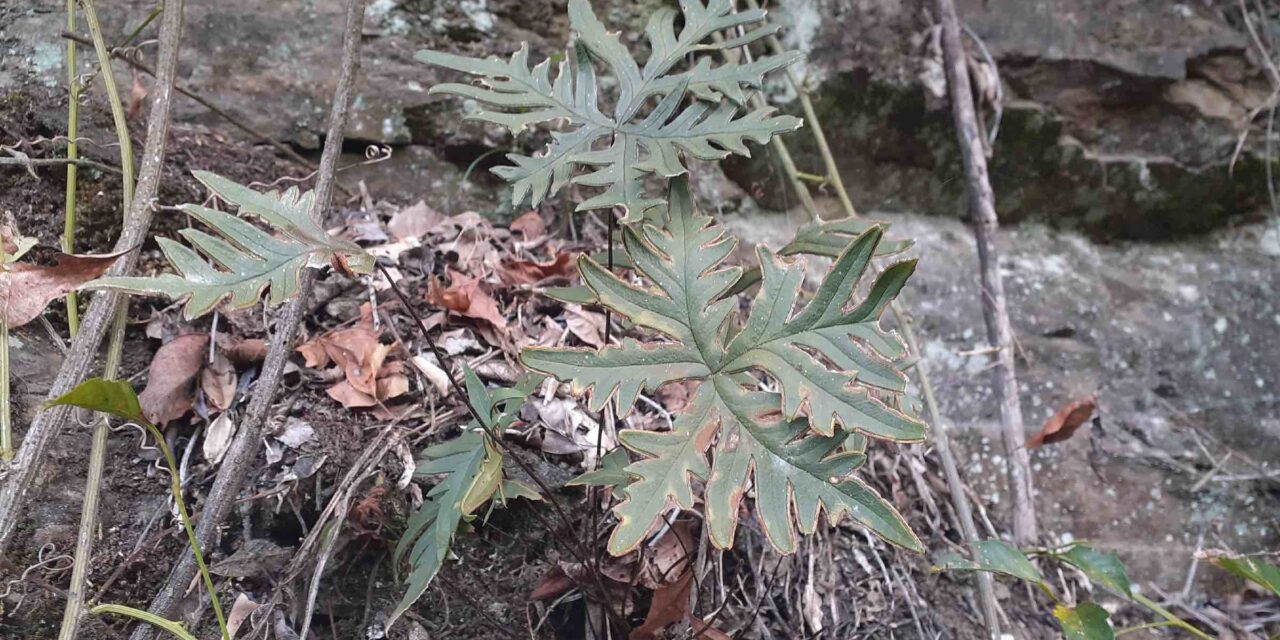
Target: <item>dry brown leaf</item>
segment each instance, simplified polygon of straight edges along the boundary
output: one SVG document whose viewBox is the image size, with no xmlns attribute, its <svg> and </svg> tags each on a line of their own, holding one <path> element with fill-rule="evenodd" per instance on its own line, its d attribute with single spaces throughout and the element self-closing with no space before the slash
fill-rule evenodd
<svg viewBox="0 0 1280 640">
<path fill-rule="evenodd" d="M 193 407 L 194 399 L 194 384 L 202 369 L 206 358 L 209 336 L 205 334 L 183 334 L 160 347 L 150 363 L 147 386 L 137 398 L 147 419 L 157 426 L 162 426 L 182 416 Z"/>
<path fill-rule="evenodd" d="M 1090 396 L 1067 404 L 1061 408 L 1045 423 L 1040 432 L 1028 439 L 1025 446 L 1029 449 L 1066 440 L 1070 438 L 1078 428 L 1090 419 L 1096 410 L 1096 397 Z"/>
<path fill-rule="evenodd" d="M 577 305 L 570 304 L 565 306 L 565 319 L 567 327 L 571 333 L 586 344 L 598 348 L 604 346 L 604 331 L 606 323 L 604 314 L 588 311 Z"/>
<path fill-rule="evenodd" d="M 332 331 L 299 346 L 297 350 L 304 355 L 308 368 L 324 368 L 332 362 L 338 366 L 343 379 L 327 389 L 328 394 L 348 408 L 374 407 L 385 401 L 401 396 L 409 391 L 409 382 L 403 361 L 387 360 L 395 346 L 380 343 L 380 332 L 372 328 L 372 313 L 362 313 L 362 322 L 354 327 Z"/>
<path fill-rule="evenodd" d="M 423 355 L 412 357 L 411 363 L 427 378 L 442 397 L 447 396 L 449 385 L 449 381 L 447 373 L 432 360 Z"/>
<path fill-rule="evenodd" d="M 448 219 L 430 207 L 423 200 L 415 204 L 399 211 L 393 215 L 387 226 L 392 235 L 399 240 L 414 239 L 420 238 Z"/>
<path fill-rule="evenodd" d="M 336 363 L 344 372 L 348 381 L 358 390 L 367 394 L 376 394 L 376 380 L 391 346 L 380 344 L 378 332 L 364 327 L 353 327 L 332 332 L 321 338 L 330 359 Z"/>
<path fill-rule="evenodd" d="M 554 565 L 549 568 L 533 591 L 528 595 L 528 601 L 532 602 L 554 600 L 567 593 L 576 586 L 576 582 L 558 565 Z"/>
<path fill-rule="evenodd" d="M 690 620 L 691 624 L 691 628 L 695 635 L 699 640 L 732 640 L 731 636 L 720 629 L 716 628 L 696 617 L 694 617 Z"/>
<path fill-rule="evenodd" d="M 149 92 L 148 89 L 142 81 L 141 76 L 137 70 L 132 70 L 132 83 L 130 95 L 130 104 L 126 118 L 132 120 L 136 119 Z"/>
<path fill-rule="evenodd" d="M 378 403 L 377 399 L 373 396 L 357 390 L 348 380 L 343 380 L 325 390 L 328 395 L 342 404 L 345 408 L 363 408 L 376 406 Z"/>
<path fill-rule="evenodd" d="M 388 376 L 378 378 L 376 382 L 377 394 L 377 399 L 382 402 L 385 402 L 396 397 L 403 395 L 409 391 L 409 380 L 407 376 L 402 373 L 396 373 Z"/>
<path fill-rule="evenodd" d="M 236 425 L 230 413 L 224 412 L 212 420 L 205 432 L 202 451 L 206 460 L 212 464 L 217 464 L 225 454 L 230 445 Z"/>
<path fill-rule="evenodd" d="M 668 625 L 684 621 L 689 616 L 690 596 L 693 580 L 693 571 L 686 571 L 678 580 L 654 590 L 650 608 L 643 623 L 634 629 L 629 636 L 630 640 L 655 640 Z"/>
<path fill-rule="evenodd" d="M 539 238 L 545 235 L 546 231 L 546 225 L 541 216 L 536 210 L 531 210 L 518 217 L 511 223 L 509 228 L 513 232 L 518 232 L 522 234 L 526 242 Z"/>
<path fill-rule="evenodd" d="M 496 301 L 482 288 L 482 284 L 478 278 L 468 278 L 456 272 L 450 271 L 450 278 L 453 283 L 449 288 L 442 288 L 434 279 L 430 282 L 427 295 L 428 302 L 458 315 L 487 322 L 496 330 L 501 331 L 506 327 L 507 323 L 500 310 Z"/>
<path fill-rule="evenodd" d="M 239 339 L 226 351 L 227 357 L 235 364 L 239 366 L 248 366 L 264 362 L 269 347 L 264 339 Z"/>
<path fill-rule="evenodd" d="M 499 274 L 504 283 L 511 285 L 533 285 L 552 278 L 567 278 L 571 276 L 576 264 L 574 254 L 567 252 L 558 252 L 551 261 L 543 263 L 530 261 L 516 260 L 508 260 L 501 263 Z"/>
<path fill-rule="evenodd" d="M 261 605 L 253 601 L 244 593 L 240 593 L 237 597 L 232 606 L 226 620 L 227 630 L 231 640 L 234 640 L 239 629 Z"/>
<path fill-rule="evenodd" d="M 208 364 L 201 373 L 201 387 L 210 406 L 220 411 L 224 411 L 230 407 L 233 401 L 237 386 L 236 370 L 230 360 L 223 353 L 219 352 L 215 355 L 213 362 Z"/>
<path fill-rule="evenodd" d="M 63 296 L 81 285 L 102 275 L 121 254 L 95 256 L 59 254 L 56 265 L 51 267 L 34 265 L 26 263 L 12 263 L 0 272 L 0 311 L 10 329 L 24 325 L 39 316 L 50 302 Z"/>
<path fill-rule="evenodd" d="M 321 369 L 325 367 L 329 364 L 330 360 L 328 353 L 321 338 L 315 338 L 304 343 L 296 348 L 296 351 L 304 356 L 304 365 L 309 368 Z"/>
<path fill-rule="evenodd" d="M 697 541 L 696 530 L 689 521 L 677 521 L 653 547 L 653 553 L 644 556 L 644 565 L 639 576 L 639 583 L 646 588 L 655 590 L 674 583 L 684 574 L 688 572 L 692 553 L 696 549 Z"/>
</svg>

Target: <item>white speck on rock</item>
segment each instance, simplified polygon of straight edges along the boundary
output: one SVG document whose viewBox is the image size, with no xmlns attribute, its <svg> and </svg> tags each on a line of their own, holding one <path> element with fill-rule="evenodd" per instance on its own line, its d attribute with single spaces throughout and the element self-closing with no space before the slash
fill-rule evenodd
<svg viewBox="0 0 1280 640">
<path fill-rule="evenodd" d="M 1228 327 L 1228 320 L 1224 317 L 1220 317 L 1215 320 L 1213 327 L 1215 331 L 1220 334 L 1224 333 Z"/>
<path fill-rule="evenodd" d="M 496 25 L 496 19 L 493 13 L 490 12 L 487 5 L 487 0 L 461 0 L 458 5 L 461 10 L 478 30 L 484 32 L 489 32 L 493 30 Z"/>
</svg>

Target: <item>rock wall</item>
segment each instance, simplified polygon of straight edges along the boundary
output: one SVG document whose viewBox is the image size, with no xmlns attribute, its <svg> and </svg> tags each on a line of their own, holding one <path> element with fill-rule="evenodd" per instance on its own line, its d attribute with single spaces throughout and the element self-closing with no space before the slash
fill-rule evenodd
<svg viewBox="0 0 1280 640">
<path fill-rule="evenodd" d="M 1233 167 L 1230 162 L 1249 118 L 1271 93 L 1231 2 L 1170 2 L 1166 0 L 961 0 L 958 10 L 999 68 L 1004 107 L 991 168 L 1001 216 L 1010 221 L 1045 220 L 1102 237 L 1159 238 L 1195 233 L 1259 215 L 1266 201 L 1261 123 L 1256 123 Z M 962 205 L 963 181 L 950 121 L 939 92 L 930 0 L 781 0 L 773 16 L 787 25 L 787 40 L 810 53 L 803 69 L 855 203 L 864 208 L 913 210 L 954 215 Z M 506 53 L 525 39 L 536 53 L 554 53 L 567 35 L 563 0 L 371 0 L 366 26 L 365 65 L 349 139 L 422 148 L 395 158 L 397 182 L 439 182 L 441 163 L 462 171 L 481 156 L 480 169 L 500 162 L 500 154 L 483 154 L 513 144 L 508 135 L 461 119 L 464 104 L 426 94 L 446 73 L 412 61 L 413 52 L 426 46 L 477 55 Z M 227 1 L 190 1 L 182 71 L 184 83 L 266 133 L 305 149 L 318 149 L 337 62 L 342 1 L 337 0 Z M 62 85 L 62 2 L 35 0 L 0 8 L 0 41 L 8 53 L 0 64 L 0 89 L 34 81 L 54 88 Z M 795 202 L 763 152 L 754 160 L 727 163 L 729 175 L 774 209 Z M 607 22 L 630 34 L 639 34 L 649 9 L 663 0 L 596 2 Z M 127 32 L 151 7 L 149 0 L 129 0 L 100 7 L 108 34 Z M 789 138 L 802 169 L 819 173 L 823 164 L 805 135 Z M 181 122 L 225 126 L 191 101 L 180 100 L 176 111 Z M 501 186 L 472 171 L 487 191 Z M 412 198 L 412 183 L 398 189 Z"/>
</svg>

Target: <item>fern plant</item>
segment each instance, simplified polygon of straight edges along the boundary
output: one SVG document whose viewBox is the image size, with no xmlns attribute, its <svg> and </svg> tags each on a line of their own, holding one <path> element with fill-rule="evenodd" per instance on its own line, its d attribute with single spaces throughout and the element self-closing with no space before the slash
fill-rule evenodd
<svg viewBox="0 0 1280 640">
<path fill-rule="evenodd" d="M 514 497 L 538 500 L 540 495 L 533 487 L 504 476 L 501 451 L 493 440 L 514 423 L 518 410 L 528 395 L 535 389 L 541 378 L 527 376 L 514 387 L 489 391 L 470 368 L 463 368 L 469 401 L 485 422 L 480 424 L 473 420 L 460 436 L 424 450 L 415 475 L 424 476 L 441 475 L 442 479 L 431 489 L 422 505 L 411 517 L 395 549 L 392 565 L 397 569 L 407 559 L 411 567 L 403 596 L 385 624 L 388 629 L 426 590 L 446 560 L 456 530 L 491 499 L 501 504 Z"/>
<path fill-rule="evenodd" d="M 759 87 L 765 74 L 793 63 L 801 57 L 795 52 L 759 58 L 753 62 L 713 64 L 708 56 L 698 57 L 685 71 L 670 71 L 695 53 L 743 46 L 777 32 L 776 25 L 759 26 L 766 14 L 763 10 L 734 12 L 732 0 L 682 0 L 682 27 L 675 28 L 680 12 L 664 7 L 654 11 L 645 30 L 651 53 L 642 67 L 613 33 L 607 31 L 586 0 L 569 0 L 569 20 L 574 39 L 552 78 L 550 57 L 530 68 L 528 45 L 523 45 L 508 59 L 493 57 L 482 60 L 433 51 L 421 51 L 414 57 L 420 61 L 479 77 L 480 84 L 443 83 L 430 88 L 432 94 L 444 93 L 474 100 L 479 107 L 466 117 L 499 124 L 517 133 L 534 124 L 555 121 L 565 122 L 564 129 L 553 133 L 551 145 L 540 155 L 508 154 L 514 165 L 494 167 L 493 172 L 513 184 L 513 205 L 528 200 L 534 205 L 569 183 L 604 189 L 577 206 L 578 211 L 619 207 L 625 211 L 623 223 L 635 222 L 665 201 L 646 193 L 643 182 L 646 175 L 668 178 L 685 173 L 683 154 L 704 160 L 718 160 L 731 154 L 750 155 L 746 140 L 764 145 L 772 136 L 799 128 L 803 122 L 790 115 L 772 115 L 772 109 L 744 110 L 746 92 Z M 601 61 L 610 71 L 617 87 L 616 95 L 602 96 L 593 61 Z M 604 104 L 612 97 L 612 109 Z"/>
<path fill-rule="evenodd" d="M 521 354 L 525 366 L 570 383 L 575 391 L 591 390 L 589 409 L 598 410 L 615 397 L 621 412 L 629 411 L 640 393 L 675 381 L 698 380 L 698 390 L 669 433 L 626 430 L 619 436 L 626 446 L 645 458 L 624 469 L 633 479 L 624 489 L 625 499 L 614 509 L 619 521 L 609 542 L 609 551 L 620 556 L 635 548 L 673 506 L 691 510 L 695 505 L 693 479 L 704 482 L 705 519 L 712 542 L 722 549 L 732 546 L 741 501 L 749 485 L 755 487 L 757 517 L 772 544 L 783 553 L 796 550 L 795 531 L 811 534 L 824 510 L 833 524 L 846 514 L 889 542 L 918 551 L 922 545 L 892 506 L 850 474 L 865 462 L 865 435 L 902 443 L 923 440 L 925 425 L 900 408 L 906 378 L 894 364 L 906 354 L 897 337 L 878 328 L 878 318 L 914 269 L 914 260 L 895 264 L 876 277 L 865 298 L 847 307 L 882 238 L 879 226 L 865 231 L 839 255 L 810 302 L 796 309 L 805 266 L 802 260 L 784 261 L 764 247 L 757 251 L 764 278 L 750 314 L 739 330 L 730 321 L 737 299 L 722 296 L 741 276 L 741 268 L 723 265 L 736 244 L 711 219 L 696 212 L 686 179 L 672 181 L 668 222 L 662 228 L 649 224 L 624 229 L 624 247 L 636 269 L 652 286 L 632 286 L 588 257 L 578 262 L 584 279 L 600 303 L 637 324 L 665 335 L 667 341 L 646 344 L 630 339 L 604 349 L 532 348 Z M 777 391 L 765 391 L 753 372 L 763 372 Z"/>
<path fill-rule="evenodd" d="M 298 293 L 302 270 L 307 267 L 321 268 L 335 261 L 355 273 L 369 273 L 373 267 L 373 258 L 352 242 L 334 237 L 310 219 L 309 213 L 314 196 L 295 187 L 282 192 L 261 193 L 210 172 L 197 171 L 192 174 L 214 194 L 267 224 L 274 235 L 236 216 L 196 204 L 183 205 L 182 210 L 215 231 L 217 236 L 190 227 L 178 231 L 195 249 L 166 238 L 157 238 L 161 249 L 178 274 L 163 274 L 151 277 L 106 277 L 87 283 L 82 289 L 113 289 L 133 294 L 161 295 L 175 300 L 186 298 L 184 313 L 187 319 L 203 316 L 224 303 L 231 308 L 246 308 L 255 305 L 265 290 L 270 289 L 269 303 L 274 307 Z"/>
</svg>

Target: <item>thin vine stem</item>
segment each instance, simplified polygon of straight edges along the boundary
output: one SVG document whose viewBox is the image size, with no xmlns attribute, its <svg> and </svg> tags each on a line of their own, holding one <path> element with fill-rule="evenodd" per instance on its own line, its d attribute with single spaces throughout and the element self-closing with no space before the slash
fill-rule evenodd
<svg viewBox="0 0 1280 640">
<path fill-rule="evenodd" d="M 167 465 L 170 477 L 170 489 L 175 500 L 181 520 L 201 576 L 207 590 L 223 639 L 229 640 L 230 636 L 213 581 L 207 567 L 187 508 L 184 500 L 179 469 L 164 436 L 155 425 L 143 422 L 142 426 L 155 438 Z"/>
<path fill-rule="evenodd" d="M 7 322 L 0 322 L 0 459 L 7 463 L 13 460 L 14 455 L 10 400 L 9 341 L 9 330 Z M 7 253 L 3 244 L 0 240 L 0 265 L 4 264 Z"/>
<path fill-rule="evenodd" d="M 98 520 L 98 506 L 108 444 L 108 418 L 100 414 L 94 424 L 75 557 L 67 600 L 58 640 L 73 640 L 77 634 L 85 600 L 85 594 Z M 131 138 L 110 64 L 111 57 L 92 0 L 81 0 L 99 63 L 99 70 L 112 113 L 120 148 L 122 179 L 122 234 L 132 213 L 135 185 Z M 119 296 L 114 310 L 106 359 L 102 378 L 109 380 L 117 379 L 121 365 L 128 317 L 128 297 Z M 68 137 L 73 141 L 69 146 L 69 160 L 76 137 L 80 89 L 75 74 L 74 56 L 75 42 L 69 40 L 70 94 Z M 76 226 L 74 163 L 69 163 L 64 241 L 64 252 L 73 253 Z M 70 296 L 67 301 L 70 333 L 73 340 L 79 331 L 77 301 Z M 161 11 L 155 9 L 125 41 L 131 42 Z M 228 637 L 216 594 L 211 589 L 210 594 L 224 637 Z M 68 0 L 68 29 L 75 30 L 74 0 Z M 166 25 L 175 39 L 180 23 Z M 181 505 L 180 486 L 176 497 Z M 180 21 L 181 6 L 175 11 Z"/>
<path fill-rule="evenodd" d="M 179 623 L 157 616 L 148 612 L 127 606 L 112 604 L 104 604 L 93 607 L 89 613 L 94 615 L 113 614 L 125 616 L 151 625 L 169 632 L 181 640 L 199 640 Z"/>
<path fill-rule="evenodd" d="M 1157 603 L 1151 600 L 1142 594 L 1135 591 L 1132 595 L 1134 601 L 1165 619 L 1172 626 L 1177 627 L 1203 640 L 1214 640 L 1214 638 L 1178 617 Z"/>
<path fill-rule="evenodd" d="M 63 253 L 74 254 L 77 224 L 76 207 L 77 198 L 78 152 L 77 136 L 78 132 L 80 88 L 77 74 L 78 70 L 76 61 L 77 43 L 69 40 L 67 44 L 68 102 L 67 135 L 68 139 L 67 156 L 64 227 L 62 242 Z M 68 293 L 65 302 L 66 306 L 69 335 L 74 339 L 79 329 L 79 309 L 77 292 L 73 291 Z M 67 0 L 67 30 L 72 32 L 76 30 L 75 0 Z"/>
</svg>

